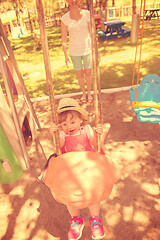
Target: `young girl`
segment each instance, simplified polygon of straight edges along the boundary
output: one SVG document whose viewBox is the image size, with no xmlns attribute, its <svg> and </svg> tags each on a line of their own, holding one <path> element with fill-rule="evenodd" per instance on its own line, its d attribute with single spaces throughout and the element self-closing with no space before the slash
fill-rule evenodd
<svg viewBox="0 0 160 240">
<path fill-rule="evenodd" d="M 62 153 L 68 152 L 79 151 L 91 151 L 96 152 L 96 146 L 95 135 L 90 125 L 86 124 L 87 116 L 88 115 L 86 110 L 80 107 L 77 101 L 71 98 L 65 98 L 60 100 L 57 112 L 58 118 L 59 128 L 58 128 L 60 139 L 60 146 L 62 150 Z M 82 231 L 84 227 L 84 221 L 81 215 L 79 210 L 70 206 L 67 206 L 69 212 L 71 216 L 70 222 L 71 226 L 68 235 L 68 240 L 79 239 L 82 235 Z M 92 232 L 92 239 L 102 239 L 105 235 L 105 233 L 102 225 L 102 221 L 99 216 L 100 202 L 89 207 L 91 217 L 89 220 Z M 102 127 L 103 126 L 99 126 L 96 131 L 101 134 L 101 140 L 102 144 L 111 124 L 106 124 Z M 54 132 L 57 131 L 57 126 L 53 125 L 52 129 Z"/>
</svg>

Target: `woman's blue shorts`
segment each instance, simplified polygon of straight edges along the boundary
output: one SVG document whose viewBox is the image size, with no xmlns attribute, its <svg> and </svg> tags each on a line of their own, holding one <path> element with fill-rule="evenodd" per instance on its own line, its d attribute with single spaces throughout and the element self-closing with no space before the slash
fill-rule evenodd
<svg viewBox="0 0 160 240">
<path fill-rule="evenodd" d="M 92 53 L 89 54 L 81 56 L 71 56 L 71 59 L 75 70 L 77 71 L 83 69 L 84 66 L 84 69 L 91 69 L 92 67 Z"/>
</svg>

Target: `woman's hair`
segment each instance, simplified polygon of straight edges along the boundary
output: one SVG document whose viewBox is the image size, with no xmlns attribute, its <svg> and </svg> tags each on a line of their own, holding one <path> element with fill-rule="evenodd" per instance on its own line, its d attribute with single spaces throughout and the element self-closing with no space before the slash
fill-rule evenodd
<svg viewBox="0 0 160 240">
<path fill-rule="evenodd" d="M 66 121 L 66 120 L 69 114 L 71 117 L 72 118 L 75 116 L 79 118 L 83 121 L 82 124 L 86 124 L 86 121 L 81 114 L 82 113 L 77 112 L 79 111 L 72 110 L 69 110 L 62 112 L 59 114 L 58 115 L 58 123 L 60 124 L 65 121 Z"/>
</svg>

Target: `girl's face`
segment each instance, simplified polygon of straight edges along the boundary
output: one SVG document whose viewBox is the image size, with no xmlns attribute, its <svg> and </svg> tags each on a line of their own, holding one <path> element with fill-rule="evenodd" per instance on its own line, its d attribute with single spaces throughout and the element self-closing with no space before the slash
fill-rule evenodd
<svg viewBox="0 0 160 240">
<path fill-rule="evenodd" d="M 61 123 L 61 126 L 63 130 L 66 134 L 74 135 L 80 128 L 82 122 L 82 118 L 81 120 L 75 113 L 74 115 L 68 114 L 66 120 Z"/>
</svg>

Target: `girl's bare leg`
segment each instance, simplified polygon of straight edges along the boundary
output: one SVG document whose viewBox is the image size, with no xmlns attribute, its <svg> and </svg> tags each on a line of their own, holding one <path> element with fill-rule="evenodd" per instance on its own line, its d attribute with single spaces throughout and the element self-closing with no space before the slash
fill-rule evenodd
<svg viewBox="0 0 160 240">
<path fill-rule="evenodd" d="M 90 212 L 91 216 L 91 218 L 89 220 L 91 228 L 92 234 L 92 238 L 95 239 L 100 239 L 104 238 L 105 234 L 105 231 L 104 231 L 101 218 L 99 216 L 100 207 L 100 203 L 96 203 L 98 204 L 95 204 L 89 207 Z"/>
<path fill-rule="evenodd" d="M 101 203 L 96 203 L 98 204 L 95 204 L 89 207 L 90 215 L 93 216 L 99 216 L 100 204 Z"/>
<path fill-rule="evenodd" d="M 74 208 L 70 206 L 67 206 L 67 208 L 72 218 L 73 217 L 75 216 L 80 217 L 80 213 L 79 209 Z"/>
</svg>

